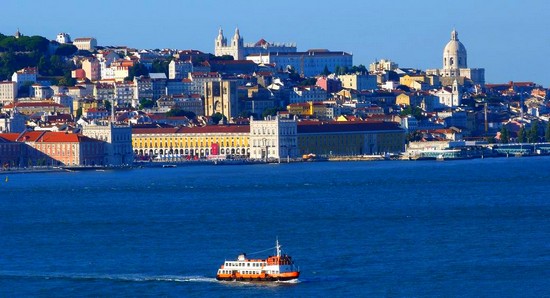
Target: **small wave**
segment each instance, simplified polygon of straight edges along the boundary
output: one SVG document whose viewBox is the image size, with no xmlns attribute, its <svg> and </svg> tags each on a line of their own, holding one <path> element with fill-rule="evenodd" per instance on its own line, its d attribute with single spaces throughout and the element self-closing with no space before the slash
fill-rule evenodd
<svg viewBox="0 0 550 298">
<path fill-rule="evenodd" d="M 212 278 L 203 276 L 190 276 L 168 275 L 160 275 L 156 276 L 154 275 L 132 274 L 98 274 L 78 273 L 34 272 L 0 271 L 0 278 L 30 278 L 53 279 L 93 280 L 107 280 L 118 281 L 141 282 L 149 282 L 153 281 L 166 282 L 217 282 L 216 278 Z"/>
<path fill-rule="evenodd" d="M 231 286 L 238 286 L 245 287 L 249 286 L 254 287 L 281 287 L 287 285 L 292 285 L 300 283 L 301 281 L 297 279 L 293 279 L 295 280 L 283 281 L 234 281 L 236 280 L 230 281 L 219 281 L 220 283 Z"/>
</svg>

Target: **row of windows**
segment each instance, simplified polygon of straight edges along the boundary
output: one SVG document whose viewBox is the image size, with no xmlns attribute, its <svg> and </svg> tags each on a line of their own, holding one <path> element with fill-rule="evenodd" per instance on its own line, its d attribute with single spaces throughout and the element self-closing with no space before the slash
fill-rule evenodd
<svg viewBox="0 0 550 298">
<path fill-rule="evenodd" d="M 258 263 L 252 262 L 244 262 L 238 263 L 226 262 L 225 265 L 226 267 L 259 267 L 266 266 L 267 264 L 263 262 L 256 262 Z M 251 265 L 252 263 L 252 266 Z"/>
<path fill-rule="evenodd" d="M 197 143 L 199 142 L 191 143 L 164 143 L 164 147 L 162 143 L 150 143 L 136 142 L 133 144 L 135 148 L 136 147 L 141 148 L 141 147 L 148 148 L 148 147 L 153 148 L 161 148 L 161 147 L 165 148 L 182 147 L 186 148 L 193 147 L 210 147 L 214 144 L 212 143 L 202 143 L 204 142 Z M 226 147 L 238 147 L 247 146 L 247 144 L 238 143 L 236 144 L 233 142 L 229 143 L 229 142 L 224 143 L 217 143 L 221 148 L 221 146 Z"/>
</svg>

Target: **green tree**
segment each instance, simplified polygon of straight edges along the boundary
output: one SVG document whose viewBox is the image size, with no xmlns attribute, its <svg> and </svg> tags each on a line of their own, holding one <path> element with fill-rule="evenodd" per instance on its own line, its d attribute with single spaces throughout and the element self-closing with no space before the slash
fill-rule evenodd
<svg viewBox="0 0 550 298">
<path fill-rule="evenodd" d="M 214 114 L 211 117 L 213 123 L 215 124 L 219 124 L 220 121 L 222 121 L 222 119 L 227 119 L 224 115 L 218 112 Z"/>
<path fill-rule="evenodd" d="M 523 143 L 526 142 L 526 134 L 525 130 L 523 126 L 521 126 L 517 134 L 518 134 L 518 135 L 517 139 L 519 143 Z"/>
<path fill-rule="evenodd" d="M 550 142 L 550 121 L 548 121 L 545 132 L 545 138 L 546 142 Z"/>
<path fill-rule="evenodd" d="M 110 112 L 111 110 L 111 106 L 112 108 L 111 102 L 108 100 L 104 100 L 103 103 L 105 109 Z"/>
<path fill-rule="evenodd" d="M 147 68 L 144 64 L 140 63 L 136 63 L 136 64 L 129 68 L 129 76 L 124 79 L 128 81 L 133 81 L 134 79 L 134 77 L 143 75 L 145 76 L 149 75 L 149 72 Z"/>
<path fill-rule="evenodd" d="M 538 121 L 534 121 L 531 125 L 531 126 L 528 132 L 527 133 L 527 138 L 529 143 L 534 143 L 538 142 L 539 138 L 538 137 Z"/>
<path fill-rule="evenodd" d="M 62 44 L 56 49 L 55 53 L 56 55 L 68 57 L 74 54 L 78 51 L 78 48 L 75 46 L 71 44 Z"/>
<path fill-rule="evenodd" d="M 82 108 L 83 107 L 79 107 L 76 112 L 76 117 L 79 118 L 81 117 L 83 113 Z"/>
<path fill-rule="evenodd" d="M 173 108 L 167 112 L 166 115 L 169 117 L 180 116 L 184 116 L 190 119 L 194 119 L 196 116 L 196 114 L 190 111 L 183 110 L 178 108 Z"/>
<path fill-rule="evenodd" d="M 329 72 L 327 65 L 325 65 L 323 70 L 322 75 L 326 76 L 330 74 L 330 70 Z"/>
<path fill-rule="evenodd" d="M 151 108 L 154 106 L 155 102 L 153 100 L 145 99 L 140 99 L 139 104 L 140 102 L 139 108 L 140 110 L 144 109 Z"/>
<path fill-rule="evenodd" d="M 169 61 L 167 60 L 157 59 L 153 61 L 152 65 L 151 72 L 156 73 L 164 73 L 168 76 Z"/>
<path fill-rule="evenodd" d="M 401 111 L 400 115 L 403 116 L 411 115 L 416 118 L 414 119 L 420 120 L 424 119 L 427 117 L 423 115 L 423 111 L 420 107 L 412 106 L 407 106 Z"/>
<path fill-rule="evenodd" d="M 315 78 L 306 78 L 308 79 L 303 79 L 302 81 L 297 84 L 300 86 L 312 86 L 316 85 L 317 79 Z"/>
<path fill-rule="evenodd" d="M 283 107 L 274 107 L 272 108 L 266 108 L 262 113 L 262 117 L 264 118 L 268 116 L 273 116 L 277 115 L 277 112 L 281 111 L 285 111 L 287 110 Z"/>
<path fill-rule="evenodd" d="M 352 66 L 351 71 L 353 73 L 368 73 L 367 68 L 363 65 L 361 64 L 357 66 Z"/>
<path fill-rule="evenodd" d="M 58 84 L 62 86 L 75 86 L 76 82 L 77 81 L 73 78 L 71 76 L 70 71 L 69 73 L 65 73 L 61 79 L 59 79 Z"/>
<path fill-rule="evenodd" d="M 510 138 L 508 130 L 505 126 L 503 126 L 500 131 L 500 142 L 503 144 L 508 144 L 509 142 L 509 138 Z"/>
</svg>

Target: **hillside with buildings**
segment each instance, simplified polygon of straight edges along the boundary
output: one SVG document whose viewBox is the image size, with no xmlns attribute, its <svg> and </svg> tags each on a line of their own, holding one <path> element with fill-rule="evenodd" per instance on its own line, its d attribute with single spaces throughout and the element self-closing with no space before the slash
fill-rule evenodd
<svg viewBox="0 0 550 298">
<path fill-rule="evenodd" d="M 299 49 L 294 42 L 270 42 L 262 38 L 256 42 L 246 43 L 238 28 L 228 40 L 221 28 L 213 39 L 213 54 L 193 49 L 135 49 L 122 46 L 101 45 L 92 37 L 71 38 L 68 33 L 60 33 L 52 40 L 38 36 L 27 37 L 18 32 L 12 36 L 0 35 L 0 162 L 4 168 L 55 165 L 126 165 L 138 161 L 177 161 L 223 159 L 231 158 L 261 160 L 299 159 L 305 155 L 330 157 L 347 156 L 402 156 L 412 158 L 432 157 L 439 150 L 459 150 L 459 158 L 484 155 L 548 153 L 546 146 L 514 148 L 515 143 L 534 144 L 550 141 L 548 89 L 534 82 L 504 82 L 500 84 L 486 84 L 484 68 L 469 66 L 467 51 L 456 30 L 451 31 L 449 42 L 442 41 L 442 65 L 440 69 L 419 69 L 400 67 L 397 62 L 385 59 L 375 61 L 368 66 L 354 64 L 353 55 L 343 49 Z"/>
</svg>

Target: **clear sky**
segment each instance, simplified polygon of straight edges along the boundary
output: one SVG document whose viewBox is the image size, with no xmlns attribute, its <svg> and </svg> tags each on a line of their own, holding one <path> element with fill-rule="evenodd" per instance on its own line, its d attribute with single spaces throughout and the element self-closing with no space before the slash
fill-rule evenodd
<svg viewBox="0 0 550 298">
<path fill-rule="evenodd" d="M 468 53 L 468 67 L 486 68 L 486 81 L 491 84 L 512 81 L 533 81 L 546 87 L 550 86 L 550 0 L 458 0 L 454 1 L 438 0 L 415 1 L 409 0 L 380 1 L 360 0 L 336 1 L 287 0 L 269 1 L 221 0 L 110 1 L 102 0 L 90 1 L 68 0 L 43 1 L 39 0 L 20 0 L 3 2 L 0 20 L 0 33 L 12 34 L 19 28 L 24 35 L 41 35 L 54 40 L 58 32 L 67 32 L 73 37 L 95 37 L 100 45 L 124 45 L 137 48 L 162 48 L 195 49 L 207 52 L 214 52 L 214 40 L 221 25 L 228 40 L 238 25 L 245 42 L 255 42 L 261 38 L 274 42 L 296 42 L 300 52 L 314 47 L 346 51 L 354 53 L 354 63 L 367 65 L 377 59 L 386 58 L 398 63 L 401 67 L 428 68 L 441 68 L 443 48 L 450 38 L 450 33 L 455 27 Z"/>
</svg>

